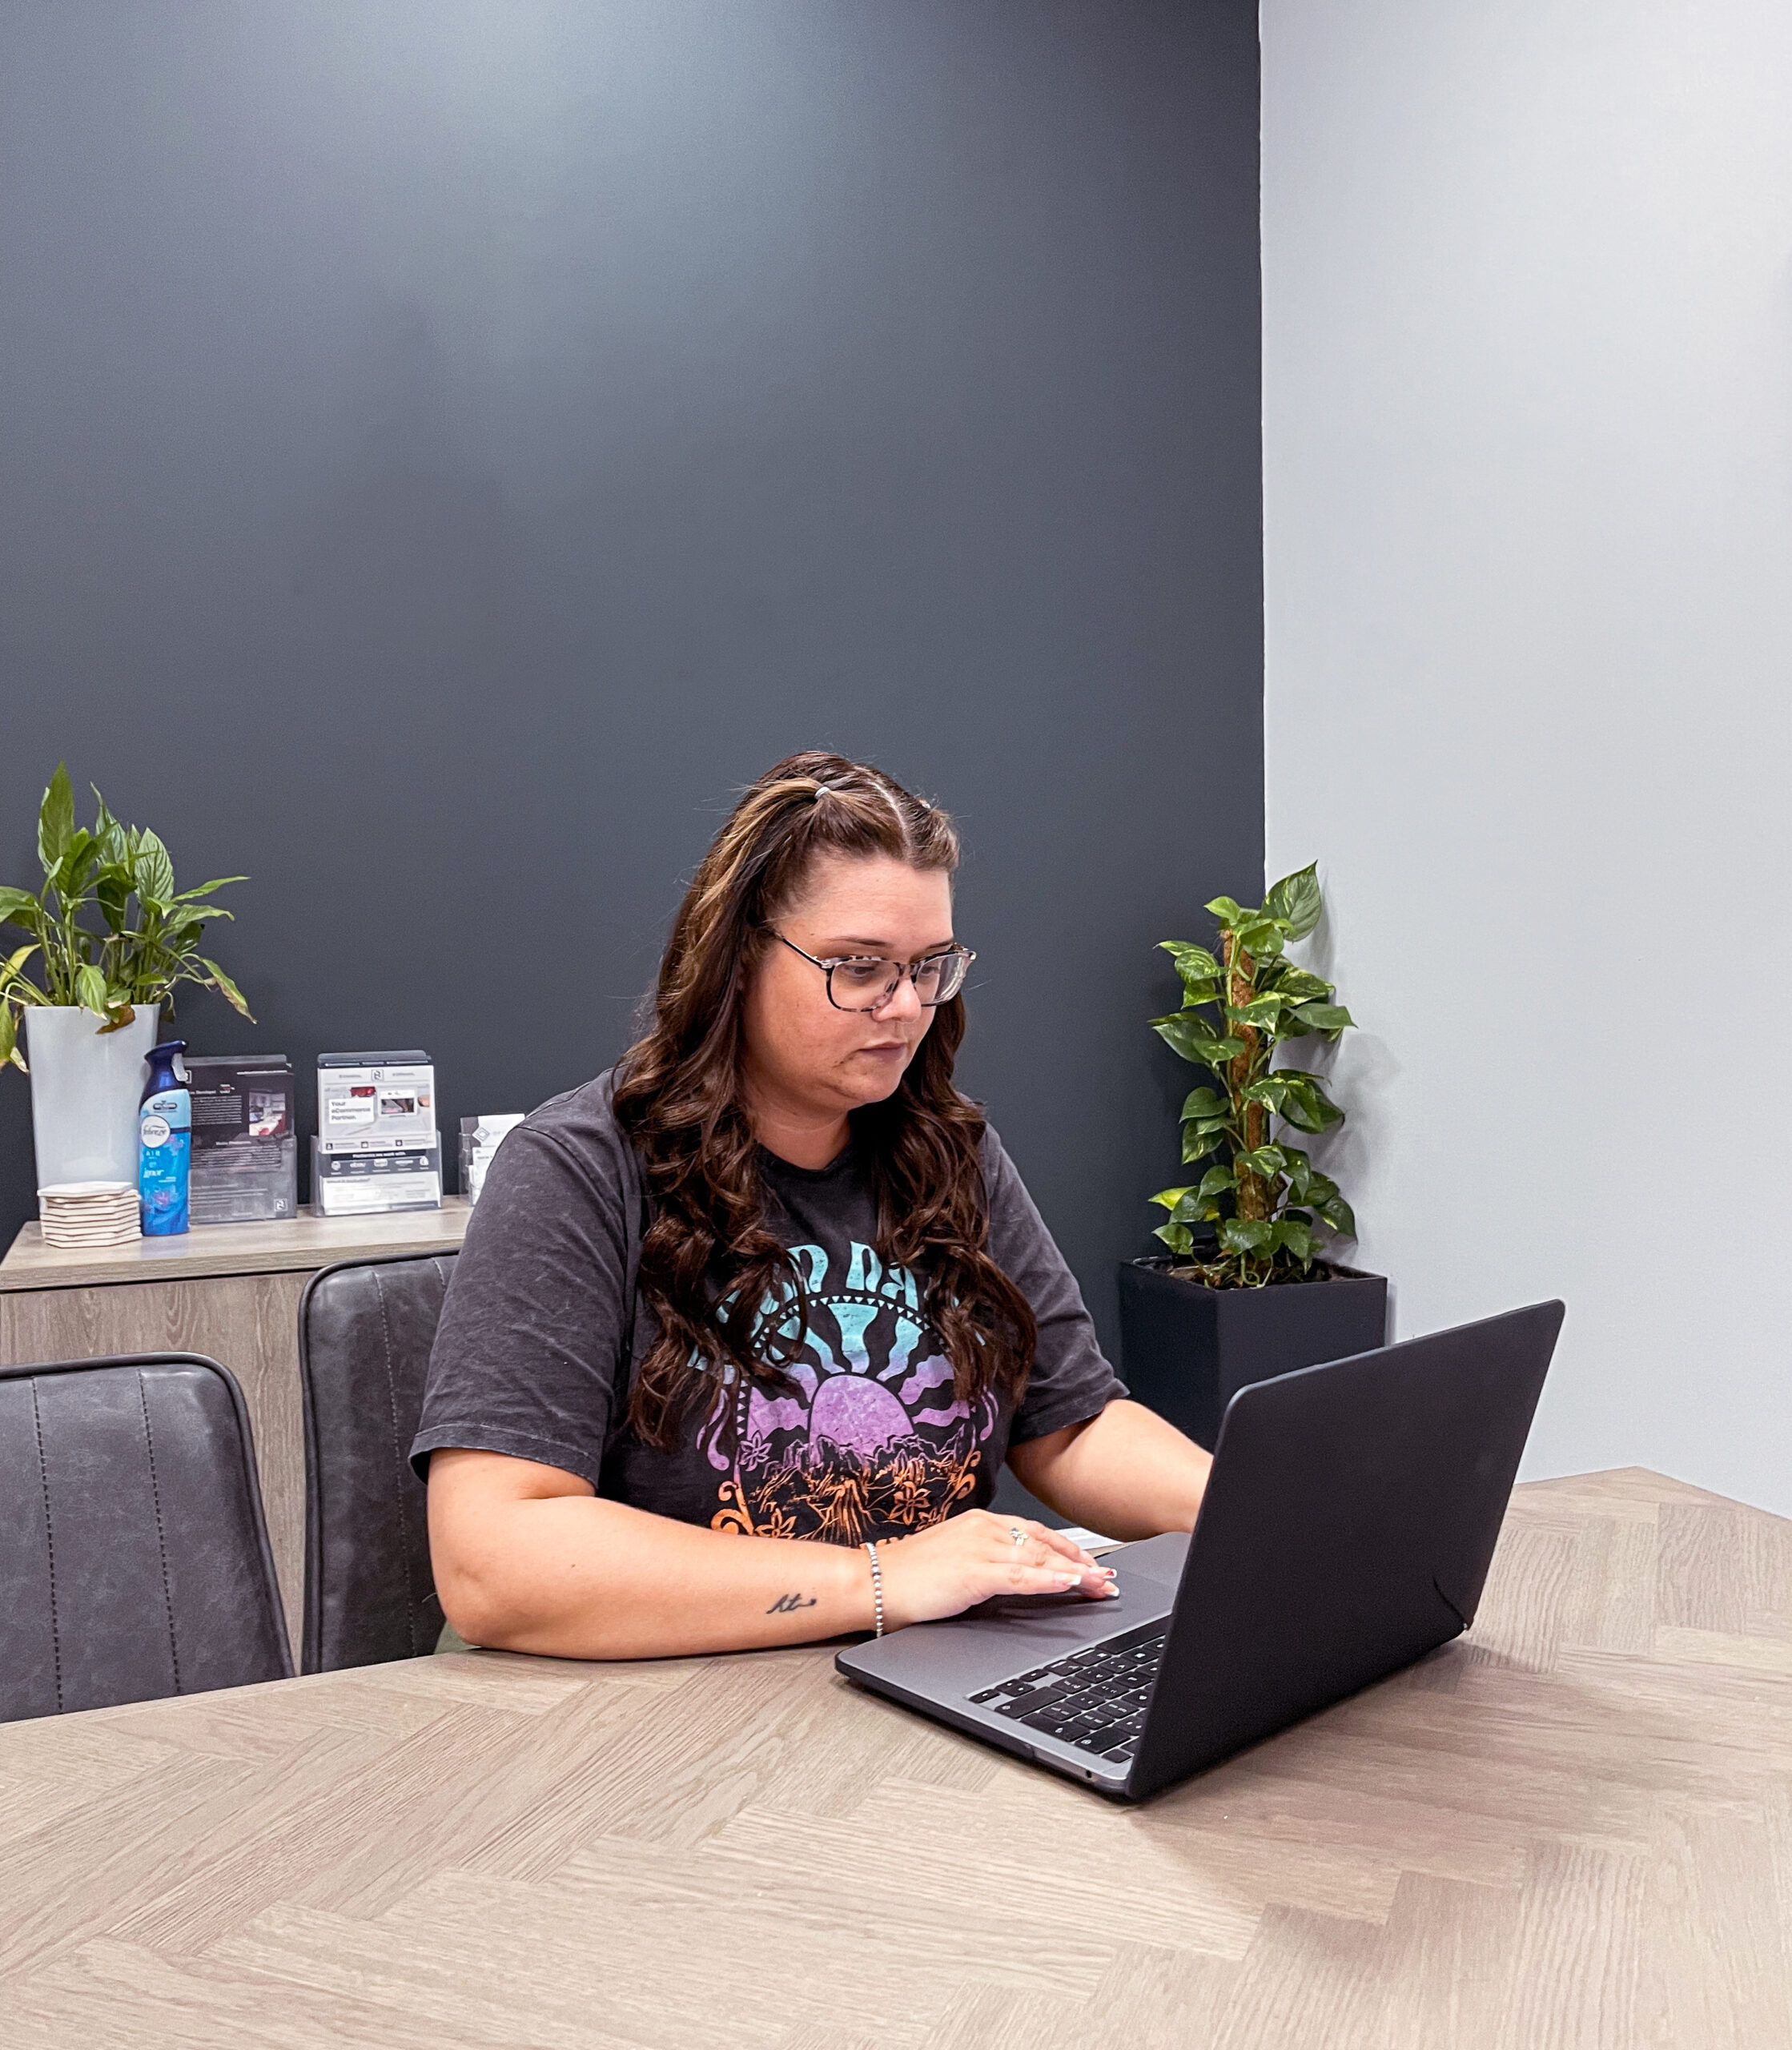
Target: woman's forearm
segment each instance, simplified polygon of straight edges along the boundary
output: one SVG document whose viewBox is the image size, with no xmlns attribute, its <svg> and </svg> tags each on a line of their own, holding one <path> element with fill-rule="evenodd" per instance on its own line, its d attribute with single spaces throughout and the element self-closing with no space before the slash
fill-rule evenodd
<svg viewBox="0 0 1792 2050">
<path fill-rule="evenodd" d="M 448 1618 L 468 1642 L 496 1648 L 567 1657 L 612 1659 L 695 1654 L 808 1642 L 871 1627 L 874 1610 L 870 1562 L 862 1548 L 715 1533 L 581 1493 L 483 1504 L 476 1520 L 448 1514 L 432 1477 L 431 1507 L 439 1589 Z"/>
<path fill-rule="evenodd" d="M 1111 1402 L 1099 1415 L 1087 1422 L 1011 1449 L 1009 1463 L 1024 1486 L 1059 1513 L 1103 1534 L 1131 1541 L 1171 1530 L 1192 1529 L 1211 1463 L 1209 1453 L 1143 1405 L 1124 1400 Z"/>
</svg>

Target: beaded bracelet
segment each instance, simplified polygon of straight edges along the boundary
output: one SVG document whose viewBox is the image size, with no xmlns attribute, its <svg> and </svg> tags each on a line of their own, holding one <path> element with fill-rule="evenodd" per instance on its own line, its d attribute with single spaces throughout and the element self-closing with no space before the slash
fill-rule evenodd
<svg viewBox="0 0 1792 2050">
<path fill-rule="evenodd" d="M 878 1559 L 877 1541 L 868 1541 L 863 1545 L 870 1560 L 874 1595 L 875 1634 L 879 1638 L 885 1634 L 885 1617 L 881 1567 Z"/>
</svg>

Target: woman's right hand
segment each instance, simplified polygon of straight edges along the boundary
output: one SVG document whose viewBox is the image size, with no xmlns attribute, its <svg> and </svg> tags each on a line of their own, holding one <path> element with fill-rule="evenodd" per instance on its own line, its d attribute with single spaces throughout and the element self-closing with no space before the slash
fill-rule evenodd
<svg viewBox="0 0 1792 2050">
<path fill-rule="evenodd" d="M 947 1518 L 914 1535 L 878 1542 L 877 1557 L 882 1571 L 886 1630 L 954 1615 L 993 1596 L 1080 1592 L 1094 1599 L 1117 1594 L 1114 1574 L 1062 1533 L 1031 1520 L 974 1509 Z"/>
</svg>

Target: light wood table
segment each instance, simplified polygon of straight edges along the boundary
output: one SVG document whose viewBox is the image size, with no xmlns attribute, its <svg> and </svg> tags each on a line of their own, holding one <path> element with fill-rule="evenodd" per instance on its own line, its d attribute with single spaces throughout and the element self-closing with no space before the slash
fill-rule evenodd
<svg viewBox="0 0 1792 2050">
<path fill-rule="evenodd" d="M 463 1198 L 448 1197 L 440 1210 L 326 1220 L 307 1206 L 295 1220 L 198 1227 L 183 1236 L 142 1240 L 122 1248 L 68 1249 L 45 1245 L 38 1224 L 26 1224 L 0 1265 L 0 1364 L 19 1364 L 168 1350 L 199 1353 L 227 1365 L 241 1384 L 249 1409 L 270 1539 L 295 1650 L 302 1612 L 303 1533 L 303 1447 L 297 1345 L 297 1304 L 307 1280 L 318 1268 L 345 1260 L 456 1250 L 464 1236 L 469 1208 Z"/>
<path fill-rule="evenodd" d="M 1792 2040 L 1792 1524 L 1633 1469 L 1519 1489 L 1474 1633 L 1404 1674 L 1141 1807 L 1126 1810 L 848 1688 L 823 1649 L 609 1667 L 466 1653 L 159 1704 L 0 1726 L 0 2012 L 7 2049 L 460 2045 L 751 2050 L 1782 2050 Z"/>
</svg>

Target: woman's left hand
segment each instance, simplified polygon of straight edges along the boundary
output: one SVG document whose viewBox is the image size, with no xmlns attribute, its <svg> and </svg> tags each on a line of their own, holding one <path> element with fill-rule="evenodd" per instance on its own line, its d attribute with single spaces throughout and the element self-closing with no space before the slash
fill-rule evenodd
<svg viewBox="0 0 1792 2050">
<path fill-rule="evenodd" d="M 1114 1594 L 1114 1574 L 1064 1534 L 1033 1520 L 971 1509 L 898 1540 L 880 1542 L 878 1550 L 884 1585 L 886 1627 L 890 1629 L 955 1615 L 995 1595 L 1065 1594 L 1077 1590 L 1095 1599 Z"/>
</svg>

